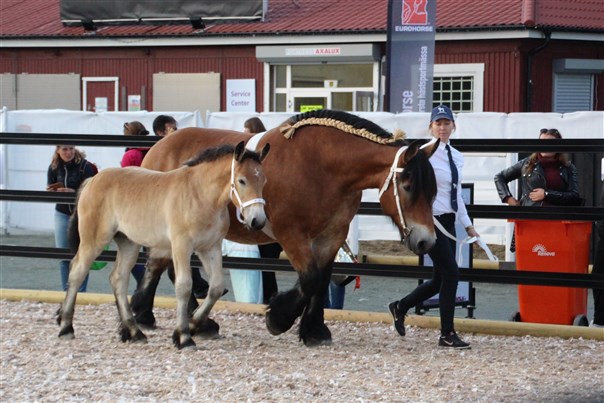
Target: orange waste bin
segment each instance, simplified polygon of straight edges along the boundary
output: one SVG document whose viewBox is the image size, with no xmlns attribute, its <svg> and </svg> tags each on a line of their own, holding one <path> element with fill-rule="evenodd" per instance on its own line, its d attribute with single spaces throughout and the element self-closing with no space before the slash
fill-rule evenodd
<svg viewBox="0 0 604 403">
<path fill-rule="evenodd" d="M 589 262 L 590 238 L 592 227 L 592 222 L 532 220 L 513 220 L 515 224 L 516 250 L 516 270 L 555 272 L 587 273 Z M 518 292 L 520 321 L 525 322 L 572 325 L 578 324 L 577 320 L 587 314 L 587 290 L 580 288 L 570 288 L 555 286 L 536 286 L 518 285 Z"/>
</svg>

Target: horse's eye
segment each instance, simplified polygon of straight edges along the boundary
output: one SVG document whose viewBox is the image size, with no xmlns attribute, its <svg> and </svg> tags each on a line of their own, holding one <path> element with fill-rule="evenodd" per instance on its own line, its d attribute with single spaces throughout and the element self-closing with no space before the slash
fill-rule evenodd
<svg viewBox="0 0 604 403">
<path fill-rule="evenodd" d="M 239 180 L 238 178 L 238 183 L 241 185 L 245 185 L 246 183 L 244 179 L 240 178 Z"/>
<path fill-rule="evenodd" d="M 411 190 L 411 185 L 407 184 L 408 185 L 404 185 L 403 188 L 406 192 L 410 192 Z"/>
</svg>

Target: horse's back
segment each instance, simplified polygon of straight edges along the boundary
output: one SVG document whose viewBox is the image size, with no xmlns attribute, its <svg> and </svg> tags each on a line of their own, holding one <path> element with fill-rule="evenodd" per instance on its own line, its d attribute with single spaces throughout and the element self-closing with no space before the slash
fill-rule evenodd
<svg viewBox="0 0 604 403">
<path fill-rule="evenodd" d="M 160 171 L 166 171 L 174 169 L 180 166 L 186 161 L 196 155 L 200 150 L 224 144 L 235 144 L 240 141 L 247 141 L 251 136 L 245 133 L 235 131 L 218 129 L 188 128 L 183 128 L 163 138 L 148 151 L 142 163 L 142 167 L 153 170 Z"/>
</svg>

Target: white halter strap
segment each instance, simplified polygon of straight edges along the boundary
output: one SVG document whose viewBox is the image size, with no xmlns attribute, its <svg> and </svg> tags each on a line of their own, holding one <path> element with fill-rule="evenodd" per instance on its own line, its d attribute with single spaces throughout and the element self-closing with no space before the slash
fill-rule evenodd
<svg viewBox="0 0 604 403">
<path fill-rule="evenodd" d="M 242 217 L 242 213 L 245 208 L 251 205 L 256 204 L 267 204 L 263 198 L 255 198 L 245 202 L 242 201 L 238 192 L 235 186 L 235 179 L 234 175 L 235 167 L 235 157 L 232 160 L 231 170 L 230 191 L 230 198 L 234 203 L 233 195 L 237 201 L 236 206 L 236 216 L 239 222 L 243 224 L 245 223 Z"/>
<path fill-rule="evenodd" d="M 403 230 L 403 241 L 412 232 L 406 225 L 400 204 L 400 198 L 398 190 L 397 181 L 397 173 L 403 172 L 404 168 L 399 168 L 398 165 L 400 157 L 404 151 L 408 150 L 408 145 L 403 147 L 399 148 L 395 156 L 387 178 L 386 178 L 382 187 L 379 192 L 378 199 L 380 199 L 383 194 L 388 188 L 391 181 L 393 185 L 393 190 L 395 198 L 397 209 L 399 217 L 399 222 Z"/>
</svg>

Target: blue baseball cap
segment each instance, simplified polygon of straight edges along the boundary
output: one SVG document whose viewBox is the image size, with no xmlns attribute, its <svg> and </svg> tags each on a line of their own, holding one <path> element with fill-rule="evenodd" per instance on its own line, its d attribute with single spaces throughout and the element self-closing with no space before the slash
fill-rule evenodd
<svg viewBox="0 0 604 403">
<path fill-rule="evenodd" d="M 440 119 L 447 119 L 453 121 L 454 121 L 453 114 L 449 107 L 446 107 L 448 106 L 442 104 L 437 106 L 432 110 L 430 123 L 431 122 L 436 121 Z"/>
</svg>

